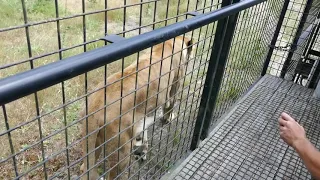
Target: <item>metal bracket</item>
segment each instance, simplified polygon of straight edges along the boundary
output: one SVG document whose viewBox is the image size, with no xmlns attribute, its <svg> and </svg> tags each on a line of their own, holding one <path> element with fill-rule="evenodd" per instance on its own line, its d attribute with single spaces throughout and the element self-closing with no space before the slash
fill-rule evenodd
<svg viewBox="0 0 320 180">
<path fill-rule="evenodd" d="M 289 49 L 287 48 L 291 47 L 291 44 L 288 44 L 284 46 L 273 46 L 269 44 L 269 46 L 270 48 L 282 51 L 289 51 Z"/>
<path fill-rule="evenodd" d="M 196 16 L 203 14 L 198 12 L 198 11 L 194 11 L 192 12 L 188 12 L 187 15 Z"/>
<path fill-rule="evenodd" d="M 118 42 L 124 40 L 125 40 L 125 38 L 121 36 L 113 34 L 109 35 L 107 35 L 103 38 L 100 39 L 108 42 L 111 43 L 113 43 Z"/>
<path fill-rule="evenodd" d="M 309 54 L 319 57 L 320 57 L 320 51 L 315 51 L 317 50 L 310 49 L 308 53 Z"/>
</svg>

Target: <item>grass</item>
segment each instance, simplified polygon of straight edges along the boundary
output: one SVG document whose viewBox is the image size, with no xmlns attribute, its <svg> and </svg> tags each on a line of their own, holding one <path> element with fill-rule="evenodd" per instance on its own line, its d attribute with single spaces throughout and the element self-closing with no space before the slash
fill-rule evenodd
<svg viewBox="0 0 320 180">
<path fill-rule="evenodd" d="M 173 142 L 173 146 L 176 146 L 180 141 L 180 134 L 181 134 L 180 130 L 176 130 L 174 134 L 174 135 L 173 139 L 174 137 Z"/>
<path fill-rule="evenodd" d="M 30 21 L 43 20 L 43 16 L 45 18 L 51 18 L 55 17 L 55 8 L 54 1 L 42 0 L 35 0 L 31 1 L 27 1 L 27 13 L 33 15 L 30 17 Z"/>
<path fill-rule="evenodd" d="M 19 1 L 14 0 L 10 2 L 8 1 L 10 0 L 2 0 L 0 3 L 1 8 L 0 9 L 0 14 L 2 15 L 0 21 L 0 28 L 2 28 L 10 26 L 18 25 L 23 23 L 23 19 L 21 5 L 19 2 Z M 15 19 L 15 21 L 12 21 L 12 19 Z"/>
</svg>

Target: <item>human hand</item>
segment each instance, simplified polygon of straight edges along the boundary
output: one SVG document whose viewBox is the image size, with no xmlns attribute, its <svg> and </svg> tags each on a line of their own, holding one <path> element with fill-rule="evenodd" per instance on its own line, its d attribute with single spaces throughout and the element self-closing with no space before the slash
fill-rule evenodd
<svg viewBox="0 0 320 180">
<path fill-rule="evenodd" d="M 299 146 L 299 143 L 305 141 L 306 139 L 305 131 L 303 127 L 296 122 L 291 116 L 286 113 L 282 112 L 279 118 L 280 134 L 280 136 L 288 145 L 294 147 L 292 148 L 297 148 L 295 147 Z"/>
</svg>

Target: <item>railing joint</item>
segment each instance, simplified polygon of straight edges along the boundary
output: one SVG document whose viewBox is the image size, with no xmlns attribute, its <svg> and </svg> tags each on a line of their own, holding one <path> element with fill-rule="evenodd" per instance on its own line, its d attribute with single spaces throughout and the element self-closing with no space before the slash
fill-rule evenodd
<svg viewBox="0 0 320 180">
<path fill-rule="evenodd" d="M 113 43 L 125 40 L 126 38 L 123 37 L 118 35 L 112 34 L 108 35 L 104 36 L 106 37 L 101 38 L 101 40 L 108 41 L 106 42 Z"/>
<path fill-rule="evenodd" d="M 192 11 L 194 12 L 188 12 L 187 15 L 194 16 L 202 15 L 203 14 L 197 11 Z"/>
</svg>

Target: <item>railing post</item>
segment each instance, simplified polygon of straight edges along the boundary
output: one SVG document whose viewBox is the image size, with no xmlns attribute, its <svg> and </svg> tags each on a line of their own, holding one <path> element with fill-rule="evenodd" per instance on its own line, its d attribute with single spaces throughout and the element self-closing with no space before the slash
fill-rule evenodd
<svg viewBox="0 0 320 180">
<path fill-rule="evenodd" d="M 268 53 L 265 61 L 264 64 L 261 74 L 261 76 L 264 76 L 266 74 L 271 58 L 279 33 L 282 26 L 285 15 L 289 4 L 290 0 L 285 0 L 285 1 L 282 8 L 277 25 L 272 39 L 270 45 Z"/>
<path fill-rule="evenodd" d="M 280 76 L 282 78 L 284 78 L 289 66 L 293 55 L 295 50 L 297 49 L 297 44 L 303 30 L 303 28 L 309 14 L 310 8 L 311 10 L 313 0 L 307 0 L 307 1 L 303 14 L 302 19 L 301 17 L 300 21 L 297 32 L 296 31 L 295 37 L 294 39 L 288 55 L 283 65 Z"/>
<path fill-rule="evenodd" d="M 200 139 L 206 139 L 210 125 L 212 118 L 215 105 L 217 97 L 219 92 L 220 86 L 223 76 L 226 63 L 235 29 L 236 24 L 238 16 L 238 12 L 234 15 L 230 16 L 218 21 L 216 33 L 211 53 L 205 82 L 198 113 L 194 131 L 190 149 L 193 150 L 197 147 Z M 222 7 L 226 6 L 231 4 L 231 0 L 222 0 Z M 233 3 L 239 2 L 239 0 L 234 0 Z"/>
</svg>

